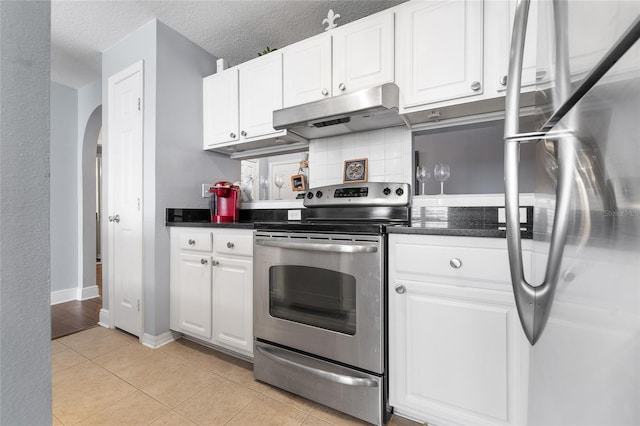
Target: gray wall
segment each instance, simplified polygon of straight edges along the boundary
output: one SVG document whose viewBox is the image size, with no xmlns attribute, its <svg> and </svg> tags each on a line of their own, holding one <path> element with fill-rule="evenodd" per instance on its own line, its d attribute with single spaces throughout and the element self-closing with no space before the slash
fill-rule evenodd
<svg viewBox="0 0 640 426">
<path fill-rule="evenodd" d="M 78 199 L 78 242 L 79 248 L 78 273 L 83 287 L 88 288 L 96 285 L 96 271 L 95 267 L 96 255 L 96 232 L 95 209 L 96 192 L 95 187 L 95 163 L 98 134 L 102 124 L 102 114 L 101 110 L 102 96 L 102 85 L 100 80 L 78 89 L 78 147 L 77 168 L 81 177 L 77 187 Z"/>
<path fill-rule="evenodd" d="M 139 60 L 144 59 L 144 172 L 143 234 L 144 238 L 144 332 L 150 335 L 157 336 L 169 330 L 169 248 L 168 231 L 163 222 L 166 207 L 207 207 L 207 200 L 200 197 L 200 184 L 215 181 L 231 175 L 239 177 L 239 162 L 220 155 L 202 151 L 202 78 L 215 72 L 216 58 L 165 25 L 155 19 L 103 53 L 103 138 L 108 145 L 107 123 L 108 99 L 106 99 L 108 77 Z M 103 178 L 106 182 L 109 170 L 108 158 L 103 157 Z M 108 253 L 103 239 L 103 263 L 108 264 Z M 104 277 L 108 283 L 108 274 Z"/>
<path fill-rule="evenodd" d="M 414 135 L 414 150 L 419 154 L 414 166 L 425 164 L 432 175 L 426 183 L 426 194 L 440 194 L 440 185 L 433 176 L 435 165 L 439 163 L 449 163 L 451 172 L 450 178 L 444 183 L 444 194 L 467 194 L 504 193 L 503 121 L 495 121 L 483 123 L 439 129 Z M 520 192 L 535 192 L 535 147 L 531 144 L 522 144 L 521 153 Z M 419 184 L 414 180 L 415 189 L 419 190 Z M 413 175 L 415 178 L 415 167 Z"/>
<path fill-rule="evenodd" d="M 0 425 L 51 425 L 51 383 L 49 283 L 50 249 L 49 242 L 49 115 L 50 15 L 50 3 L 46 1 L 0 1 Z"/>
<path fill-rule="evenodd" d="M 76 170 L 77 154 L 77 113 L 78 101 L 76 89 L 51 82 L 51 88 L 50 171 L 51 175 L 50 186 L 51 208 L 50 214 L 51 232 L 50 236 L 51 252 L 51 292 L 69 289 L 76 289 L 78 285 L 77 261 L 78 257 L 78 229 L 77 225 L 78 215 L 78 201 L 77 192 L 72 189 L 77 187 L 77 174 Z"/>
</svg>

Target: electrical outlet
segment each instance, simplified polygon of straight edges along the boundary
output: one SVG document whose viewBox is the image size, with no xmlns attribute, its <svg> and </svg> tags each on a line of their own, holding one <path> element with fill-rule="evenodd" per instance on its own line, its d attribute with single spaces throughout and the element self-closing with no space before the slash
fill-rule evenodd
<svg viewBox="0 0 640 426">
<path fill-rule="evenodd" d="M 203 182 L 201 190 L 202 192 L 202 198 L 208 198 L 210 195 L 209 190 L 212 185 L 210 184 L 204 184 Z"/>
</svg>

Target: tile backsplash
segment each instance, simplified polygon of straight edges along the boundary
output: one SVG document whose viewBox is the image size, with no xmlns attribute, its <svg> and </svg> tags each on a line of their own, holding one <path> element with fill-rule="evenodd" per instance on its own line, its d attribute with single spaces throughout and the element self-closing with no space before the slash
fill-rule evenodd
<svg viewBox="0 0 640 426">
<path fill-rule="evenodd" d="M 338 184 L 343 182 L 344 161 L 362 158 L 368 158 L 368 181 L 375 182 L 396 182 L 411 183 L 412 175 L 411 169 L 412 161 L 412 137 L 411 130 L 403 126 L 311 140 L 309 146 L 309 183 L 310 187 Z"/>
</svg>

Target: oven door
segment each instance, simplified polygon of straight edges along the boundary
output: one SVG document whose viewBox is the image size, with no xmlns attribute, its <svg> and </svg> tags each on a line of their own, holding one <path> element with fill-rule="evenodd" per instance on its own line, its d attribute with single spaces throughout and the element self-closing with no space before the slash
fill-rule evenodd
<svg viewBox="0 0 640 426">
<path fill-rule="evenodd" d="M 256 231 L 254 242 L 254 335 L 258 339 L 282 345 L 379 374 L 383 374 L 384 332 L 384 303 L 383 296 L 384 238 L 380 236 L 355 236 L 351 235 Z"/>
</svg>

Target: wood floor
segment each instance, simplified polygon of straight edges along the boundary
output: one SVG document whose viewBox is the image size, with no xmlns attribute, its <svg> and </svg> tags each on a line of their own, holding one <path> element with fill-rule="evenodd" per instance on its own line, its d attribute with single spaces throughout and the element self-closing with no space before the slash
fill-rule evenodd
<svg viewBox="0 0 640 426">
<path fill-rule="evenodd" d="M 102 306 L 102 296 L 84 301 L 71 301 L 51 306 L 51 333 L 52 339 L 56 339 L 71 334 L 97 326 L 99 319 L 99 313 Z M 100 296 L 102 293 L 102 279 L 101 265 L 99 262 L 96 267 L 97 282 Z"/>
<path fill-rule="evenodd" d="M 101 297 L 92 299 L 84 301 L 71 301 L 51 306 L 51 333 L 52 339 L 56 339 L 71 334 L 97 326 L 99 319 L 99 313 L 102 305 L 101 301 Z"/>
</svg>

